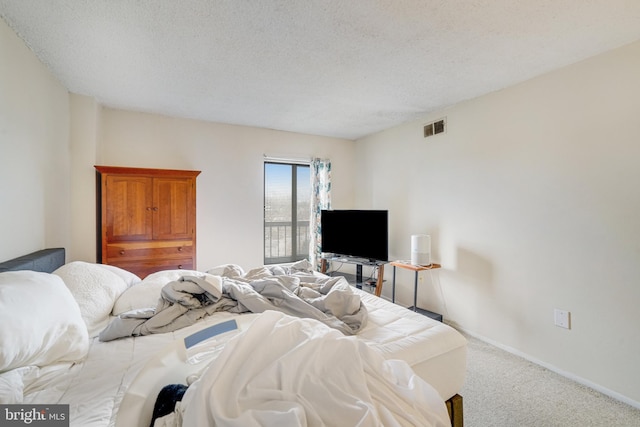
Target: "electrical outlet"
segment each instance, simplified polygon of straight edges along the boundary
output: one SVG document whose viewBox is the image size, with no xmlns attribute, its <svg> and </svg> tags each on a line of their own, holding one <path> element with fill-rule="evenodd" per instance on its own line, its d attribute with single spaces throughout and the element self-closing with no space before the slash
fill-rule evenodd
<svg viewBox="0 0 640 427">
<path fill-rule="evenodd" d="M 565 310 L 558 309 L 554 309 L 554 321 L 555 325 L 566 329 L 570 329 L 570 312 Z"/>
</svg>

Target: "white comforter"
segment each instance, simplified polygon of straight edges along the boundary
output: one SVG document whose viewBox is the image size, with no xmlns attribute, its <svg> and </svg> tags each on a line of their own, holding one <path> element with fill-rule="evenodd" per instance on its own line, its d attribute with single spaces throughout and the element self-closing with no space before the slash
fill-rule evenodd
<svg viewBox="0 0 640 427">
<path fill-rule="evenodd" d="M 266 312 L 244 332 L 227 343 L 222 352 L 196 382 L 191 385 L 174 413 L 157 421 L 155 426 L 206 426 L 210 425 L 236 427 L 269 426 L 450 426 L 445 404 L 433 387 L 417 376 L 405 362 L 397 360 L 384 360 L 380 353 L 353 337 L 347 337 L 314 320 L 293 318 L 276 312 Z"/>
</svg>

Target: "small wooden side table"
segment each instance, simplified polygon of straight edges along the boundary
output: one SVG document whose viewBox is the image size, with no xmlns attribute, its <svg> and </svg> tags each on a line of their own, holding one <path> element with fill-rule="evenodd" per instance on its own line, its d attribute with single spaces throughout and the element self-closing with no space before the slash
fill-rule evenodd
<svg viewBox="0 0 640 427">
<path fill-rule="evenodd" d="M 442 321 L 442 316 L 436 313 L 431 312 L 427 310 L 419 309 L 417 305 L 418 276 L 421 271 L 431 270 L 441 268 L 441 264 L 433 263 L 427 266 L 414 265 L 404 261 L 394 261 L 389 263 L 393 266 L 392 293 L 392 302 L 395 303 L 395 292 L 396 272 L 396 268 L 401 268 L 413 271 L 415 272 L 414 285 L 414 292 L 413 307 L 410 307 L 413 311 L 422 313 L 437 320 Z"/>
</svg>

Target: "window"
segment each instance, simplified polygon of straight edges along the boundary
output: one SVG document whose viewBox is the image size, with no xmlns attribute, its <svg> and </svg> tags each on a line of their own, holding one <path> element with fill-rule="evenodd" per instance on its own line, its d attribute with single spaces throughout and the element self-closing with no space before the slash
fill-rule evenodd
<svg viewBox="0 0 640 427">
<path fill-rule="evenodd" d="M 309 165 L 265 162 L 264 177 L 264 264 L 270 264 L 292 262 L 308 258 L 309 254 L 309 231 L 311 190 Z"/>
</svg>

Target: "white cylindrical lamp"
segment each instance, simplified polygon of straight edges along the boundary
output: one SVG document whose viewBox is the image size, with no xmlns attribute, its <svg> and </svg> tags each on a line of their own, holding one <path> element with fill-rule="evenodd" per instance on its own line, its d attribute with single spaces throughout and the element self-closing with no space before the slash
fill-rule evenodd
<svg viewBox="0 0 640 427">
<path fill-rule="evenodd" d="M 431 240 L 430 235 L 419 234 L 421 235 L 411 235 L 411 265 L 427 266 L 431 265 L 431 259 L 430 255 L 431 251 Z"/>
</svg>

